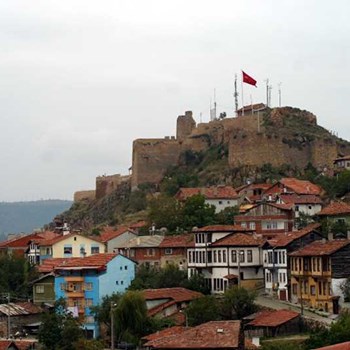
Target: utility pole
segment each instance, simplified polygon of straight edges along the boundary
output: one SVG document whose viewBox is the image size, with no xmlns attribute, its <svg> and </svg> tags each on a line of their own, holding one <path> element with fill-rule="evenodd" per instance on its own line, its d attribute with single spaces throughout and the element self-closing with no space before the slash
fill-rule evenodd
<svg viewBox="0 0 350 350">
<path fill-rule="evenodd" d="M 266 106 L 269 107 L 269 79 L 267 79 L 265 80 L 266 84 Z"/>
<path fill-rule="evenodd" d="M 10 305 L 9 307 L 10 301 L 10 293 L 2 293 L 1 297 L 3 298 L 1 299 L 7 299 L 8 307 L 7 324 L 7 338 L 10 339 L 11 333 L 11 327 L 10 310 Z"/>
<path fill-rule="evenodd" d="M 116 305 L 117 304 L 112 301 L 110 303 L 111 324 L 111 350 L 115 350 L 115 342 L 114 322 L 114 309 Z"/>
<path fill-rule="evenodd" d="M 269 85 L 268 88 L 268 105 L 270 108 L 271 104 L 271 95 L 272 85 Z"/>
<path fill-rule="evenodd" d="M 279 107 L 281 107 L 281 87 L 282 83 L 281 81 L 278 85 L 278 89 L 279 99 Z"/>
</svg>

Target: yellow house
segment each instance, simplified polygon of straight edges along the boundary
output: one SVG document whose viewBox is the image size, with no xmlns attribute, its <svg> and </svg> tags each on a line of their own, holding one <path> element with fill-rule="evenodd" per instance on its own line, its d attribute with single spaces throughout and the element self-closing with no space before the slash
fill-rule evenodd
<svg viewBox="0 0 350 350">
<path fill-rule="evenodd" d="M 44 240 L 40 242 L 40 262 L 48 258 L 61 258 L 82 257 L 86 257 L 91 255 L 105 252 L 105 245 L 97 238 L 85 236 L 80 234 L 72 233 L 73 234 L 63 235 L 50 240 Z"/>
<path fill-rule="evenodd" d="M 291 286 L 291 301 L 300 303 L 309 307 L 336 314 L 339 312 L 339 300 L 343 297 L 340 286 L 347 277 L 348 271 L 350 271 L 350 263 L 349 259 L 350 247 L 350 241 L 343 239 L 328 241 L 316 241 L 290 254 Z"/>
</svg>

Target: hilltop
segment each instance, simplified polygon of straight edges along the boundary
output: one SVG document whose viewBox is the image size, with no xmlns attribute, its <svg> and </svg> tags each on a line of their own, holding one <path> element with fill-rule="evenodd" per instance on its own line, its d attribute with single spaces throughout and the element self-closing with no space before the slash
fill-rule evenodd
<svg viewBox="0 0 350 350">
<path fill-rule="evenodd" d="M 249 181 L 273 181 L 283 176 L 291 176 L 302 177 L 308 169 L 314 173 L 332 176 L 333 170 L 333 161 L 336 157 L 350 154 L 350 143 L 337 137 L 318 124 L 316 116 L 310 112 L 291 107 L 275 108 L 271 109 L 262 104 L 245 107 L 245 111 L 239 109 L 237 117 L 219 119 L 204 123 L 196 124 L 190 111 L 178 117 L 176 135 L 157 139 L 138 139 L 133 142 L 132 174 L 127 176 L 113 175 L 96 178 L 96 189 L 75 193 L 75 203 L 69 211 L 63 214 L 64 219 L 75 225 L 85 228 L 89 228 L 102 223 L 115 223 L 135 219 L 143 218 L 147 203 L 146 197 L 155 192 L 163 192 L 174 195 L 179 187 L 208 186 L 222 184 L 238 186 Z"/>
</svg>

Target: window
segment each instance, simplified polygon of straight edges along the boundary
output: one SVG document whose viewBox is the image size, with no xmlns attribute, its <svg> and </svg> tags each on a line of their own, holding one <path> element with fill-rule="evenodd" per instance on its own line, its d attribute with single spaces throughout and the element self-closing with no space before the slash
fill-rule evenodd
<svg viewBox="0 0 350 350">
<path fill-rule="evenodd" d="M 92 247 L 91 248 L 91 254 L 97 254 L 101 251 L 100 250 L 98 246 L 94 246 Z"/>
<path fill-rule="evenodd" d="M 221 263 L 221 250 L 218 250 L 218 263 Z"/>
<path fill-rule="evenodd" d="M 172 248 L 166 248 L 165 251 L 166 256 L 167 255 L 171 255 L 172 253 Z"/>
<path fill-rule="evenodd" d="M 85 290 L 88 291 L 92 291 L 93 289 L 93 283 L 91 282 L 86 282 L 85 285 Z"/>
<path fill-rule="evenodd" d="M 92 306 L 93 304 L 93 299 L 91 298 L 86 298 L 85 301 L 85 306 L 88 307 Z"/>
<path fill-rule="evenodd" d="M 155 254 L 155 249 L 154 248 L 151 248 L 147 249 L 147 255 L 150 256 L 154 256 Z"/>
<path fill-rule="evenodd" d="M 127 270 L 128 268 L 129 267 L 125 265 L 124 268 L 124 270 Z"/>
<path fill-rule="evenodd" d="M 51 249 L 50 248 L 46 248 L 46 255 L 51 255 Z"/>
<path fill-rule="evenodd" d="M 310 294 L 312 295 L 316 295 L 316 289 L 315 285 L 311 285 L 313 286 L 310 286 Z"/>
<path fill-rule="evenodd" d="M 250 222 L 249 224 L 249 228 L 255 230 L 256 229 L 256 225 L 255 222 Z"/>
<path fill-rule="evenodd" d="M 120 284 L 123 285 L 123 281 L 122 280 Z"/>
<path fill-rule="evenodd" d="M 217 261 L 217 252 L 215 251 L 213 252 L 214 256 L 214 260 L 213 258 L 215 264 Z"/>
<path fill-rule="evenodd" d="M 246 228 L 247 227 L 247 223 L 246 222 L 242 222 L 241 225 L 241 227 Z"/>
<path fill-rule="evenodd" d="M 66 246 L 65 248 L 64 246 L 64 254 L 72 254 L 72 247 L 70 247 Z"/>
<path fill-rule="evenodd" d="M 226 263 L 226 252 L 227 251 L 223 250 L 223 262 Z"/>
<path fill-rule="evenodd" d="M 44 285 L 36 285 L 36 289 L 35 287 L 36 293 L 40 294 L 44 293 Z"/>
<path fill-rule="evenodd" d="M 231 258 L 232 262 L 237 262 L 237 253 L 234 249 L 232 252 L 231 250 Z"/>
<path fill-rule="evenodd" d="M 221 206 L 222 202 L 220 199 L 218 202 Z"/>
<path fill-rule="evenodd" d="M 134 257 L 135 255 L 135 250 L 134 249 L 130 249 L 130 257 Z"/>
<path fill-rule="evenodd" d="M 252 250 L 247 250 L 247 262 L 250 263 L 253 261 L 252 256 Z"/>
<path fill-rule="evenodd" d="M 119 285 L 119 281 L 116 281 L 116 285 Z"/>
<path fill-rule="evenodd" d="M 295 207 L 295 211 L 298 212 L 299 210 L 299 206 L 297 204 Z"/>
<path fill-rule="evenodd" d="M 240 262 L 245 262 L 245 254 L 244 250 L 242 250 L 239 252 L 240 258 Z"/>
</svg>

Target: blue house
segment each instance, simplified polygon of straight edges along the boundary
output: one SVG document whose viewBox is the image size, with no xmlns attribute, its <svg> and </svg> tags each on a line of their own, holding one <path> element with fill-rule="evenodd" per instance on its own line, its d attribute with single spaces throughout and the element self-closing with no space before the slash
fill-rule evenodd
<svg viewBox="0 0 350 350">
<path fill-rule="evenodd" d="M 98 325 L 90 311 L 90 307 L 99 304 L 104 296 L 114 293 L 123 293 L 129 286 L 135 275 L 135 269 L 136 263 L 123 255 L 111 253 L 105 253 L 103 254 L 96 254 L 82 258 L 72 258 L 68 259 L 54 268 L 55 276 L 55 292 L 56 300 L 62 297 L 66 300 L 67 306 L 74 316 L 78 317 L 82 323 L 87 336 L 91 338 L 96 338 L 99 334 L 99 329 Z"/>
</svg>

